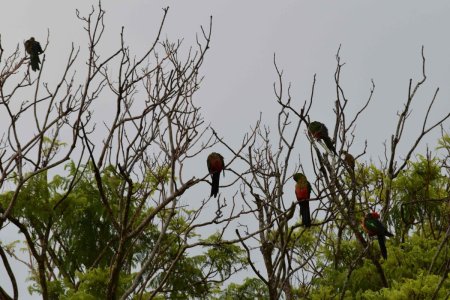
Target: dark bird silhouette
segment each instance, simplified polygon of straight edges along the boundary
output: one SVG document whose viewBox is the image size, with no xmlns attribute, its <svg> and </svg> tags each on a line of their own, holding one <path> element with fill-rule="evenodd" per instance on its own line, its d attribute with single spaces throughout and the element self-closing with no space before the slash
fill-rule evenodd
<svg viewBox="0 0 450 300">
<path fill-rule="evenodd" d="M 212 178 L 211 195 L 209 196 L 213 196 L 216 197 L 218 193 L 219 189 L 220 174 L 223 170 L 224 173 L 224 166 L 225 168 L 224 160 L 223 156 L 221 154 L 214 152 L 213 152 L 208 156 L 207 161 L 208 170 Z"/>
<path fill-rule="evenodd" d="M 363 229 L 367 232 L 369 236 L 377 236 L 381 252 L 384 259 L 387 259 L 387 251 L 385 242 L 386 236 L 391 237 L 393 236 L 379 220 L 380 216 L 377 212 L 372 212 L 367 214 L 364 218 L 362 223 Z"/>
<path fill-rule="evenodd" d="M 29 54 L 30 58 L 30 64 L 33 71 L 40 70 L 40 66 L 41 60 L 40 62 L 39 54 L 43 53 L 43 51 L 39 42 L 35 41 L 34 37 L 31 37 L 29 40 L 25 41 L 24 45 L 25 47 L 26 52 Z"/>
<path fill-rule="evenodd" d="M 354 171 L 355 167 L 355 158 L 349 153 L 345 151 L 342 151 L 343 159 L 346 164 L 350 169 L 352 171 Z"/>
<path fill-rule="evenodd" d="M 336 150 L 328 134 L 328 130 L 326 126 L 324 124 L 317 121 L 313 121 L 315 122 L 311 122 L 308 126 L 308 130 L 309 136 L 317 140 L 322 140 L 330 151 L 331 151 L 336 155 L 337 155 Z"/>
<path fill-rule="evenodd" d="M 296 181 L 295 190 L 296 198 L 299 203 L 300 207 L 300 211 L 302 219 L 302 222 L 305 227 L 310 227 L 311 225 L 310 211 L 309 202 L 311 190 L 311 186 L 307 179 L 305 175 L 301 173 L 297 173 L 293 175 L 293 179 Z"/>
</svg>

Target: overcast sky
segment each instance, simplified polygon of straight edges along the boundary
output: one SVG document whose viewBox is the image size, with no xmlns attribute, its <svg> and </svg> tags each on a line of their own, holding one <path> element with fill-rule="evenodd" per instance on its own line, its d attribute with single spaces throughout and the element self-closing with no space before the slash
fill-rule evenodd
<svg viewBox="0 0 450 300">
<path fill-rule="evenodd" d="M 366 101 L 373 78 L 376 86 L 373 100 L 356 129 L 355 152 L 362 152 L 364 140 L 368 139 L 368 152 L 364 160 L 374 159 L 383 156 L 383 144 L 394 130 L 396 114 L 406 99 L 409 79 L 421 79 L 421 45 L 425 46 L 428 81 L 418 95 L 407 133 L 409 138 L 399 148 L 405 151 L 419 131 L 418 117 L 423 116 L 426 104 L 432 96 L 435 88 L 441 87 L 432 121 L 450 110 L 450 1 L 440 1 L 265 1 L 104 1 L 103 6 L 106 11 L 106 30 L 103 45 L 104 49 L 116 49 L 119 42 L 120 27 L 125 26 L 125 39 L 133 52 L 138 54 L 152 42 L 163 14 L 162 7 L 170 6 L 163 36 L 173 39 L 184 38 L 186 48 L 192 43 L 201 26 L 208 26 L 209 16 L 213 16 L 212 43 L 202 70 L 205 80 L 194 100 L 203 108 L 203 116 L 231 143 L 237 145 L 242 135 L 255 121 L 262 111 L 265 123 L 272 124 L 276 117 L 272 85 L 276 77 L 272 61 L 275 52 L 279 67 L 283 69 L 286 82 L 292 82 L 292 98 L 299 105 L 309 97 L 313 75 L 317 74 L 316 98 L 311 117 L 331 127 L 334 122 L 333 116 L 335 55 L 340 43 L 342 60 L 346 62 L 342 75 L 342 83 L 350 103 L 350 113 L 358 110 Z M 86 48 L 86 35 L 75 15 L 76 7 L 85 15 L 97 1 L 71 1 L 22 1 L 5 1 L 0 10 L 0 32 L 6 55 L 31 36 L 43 43 L 50 31 L 50 45 L 46 52 L 48 81 L 62 72 L 61 65 L 65 64 L 72 43 Z M 422 145 L 421 150 L 428 144 L 433 148 L 440 133 L 436 130 Z M 20 280 L 22 289 L 25 285 L 25 276 Z M 0 274 L 0 285 L 5 277 Z M 449 122 L 444 129 L 449 130 Z"/>
</svg>

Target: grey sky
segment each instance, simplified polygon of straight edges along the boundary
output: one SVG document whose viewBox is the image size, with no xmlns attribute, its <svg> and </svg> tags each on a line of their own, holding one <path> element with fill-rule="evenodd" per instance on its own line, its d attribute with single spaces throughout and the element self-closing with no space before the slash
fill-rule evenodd
<svg viewBox="0 0 450 300">
<path fill-rule="evenodd" d="M 104 41 L 106 55 L 118 45 L 120 27 L 125 26 L 126 40 L 136 54 L 151 42 L 162 15 L 161 7 L 170 6 L 165 32 L 170 39 L 185 38 L 186 48 L 192 42 L 201 25 L 208 26 L 209 15 L 213 15 L 213 36 L 211 48 L 203 68 L 206 78 L 197 98 L 204 108 L 204 114 L 218 130 L 225 132 L 235 126 L 240 129 L 247 127 L 262 111 L 267 118 L 274 107 L 272 86 L 275 76 L 272 59 L 275 52 L 280 68 L 285 70 L 285 80 L 292 82 L 292 93 L 295 99 L 301 102 L 308 97 L 313 74 L 317 74 L 317 97 L 313 113 L 324 120 L 331 115 L 331 108 L 334 97 L 333 76 L 335 65 L 334 56 L 339 45 L 342 44 L 341 58 L 347 63 L 343 73 L 343 83 L 353 108 L 357 109 L 367 97 L 372 77 L 377 86 L 371 109 L 375 111 L 384 110 L 391 122 L 405 97 L 409 77 L 418 78 L 421 70 L 420 47 L 425 44 L 429 88 L 441 86 L 441 97 L 445 99 L 446 87 L 450 72 L 448 55 L 450 46 L 447 36 L 450 21 L 446 17 L 450 9 L 450 4 L 445 1 L 434 2 L 427 5 L 420 1 L 401 1 L 394 3 L 387 1 L 368 2 L 354 1 L 314 1 L 288 1 L 281 3 L 270 1 L 221 2 L 217 1 L 195 1 L 183 2 L 161 1 L 132 1 L 125 3 L 118 1 L 105 1 L 107 30 Z M 49 28 L 51 42 L 47 55 L 47 67 L 54 69 L 57 76 L 58 66 L 65 61 L 72 42 L 83 47 L 86 39 L 80 23 L 75 16 L 75 7 L 85 14 L 96 1 L 81 1 L 65 3 L 49 1 L 24 1 L 19 8 L 2 9 L 0 25 L 4 49 L 11 49 L 32 35 L 43 42 Z M 367 116 L 367 124 L 377 121 L 378 114 L 372 113 Z M 233 125 L 224 116 L 234 116 Z M 385 132 L 379 138 L 383 141 Z"/>
<path fill-rule="evenodd" d="M 376 87 L 373 101 L 361 120 L 356 131 L 355 152 L 362 152 L 364 140 L 368 138 L 368 153 L 363 160 L 376 159 L 383 155 L 382 142 L 388 139 L 394 130 L 396 113 L 406 99 L 409 78 L 419 79 L 421 75 L 421 45 L 425 46 L 426 66 L 428 81 L 418 96 L 407 133 L 410 138 L 400 145 L 400 150 L 405 150 L 420 128 L 416 118 L 424 115 L 425 104 L 432 97 L 434 89 L 439 86 L 441 91 L 431 120 L 450 110 L 450 17 L 450 2 L 445 1 L 197 1 L 104 1 L 103 6 L 106 11 L 106 30 L 102 47 L 108 55 L 118 46 L 121 25 L 125 27 L 125 40 L 137 55 L 152 42 L 162 16 L 162 7 L 170 6 L 164 34 L 170 39 L 185 38 L 184 47 L 191 45 L 200 29 L 200 25 L 208 26 L 209 16 L 213 15 L 213 31 L 211 47 L 202 70 L 206 78 L 195 99 L 203 109 L 203 115 L 231 144 L 238 145 L 243 134 L 256 120 L 262 111 L 264 123 L 272 124 L 277 116 L 272 86 L 276 78 L 272 60 L 275 52 L 279 67 L 284 70 L 285 82 L 292 82 L 292 97 L 299 105 L 309 97 L 313 75 L 317 74 L 316 98 L 310 115 L 331 127 L 333 120 L 335 54 L 341 43 L 341 57 L 346 63 L 342 75 L 342 82 L 350 102 L 350 112 L 356 112 L 366 101 L 373 77 Z M 72 41 L 77 46 L 86 47 L 86 38 L 81 22 L 76 19 L 75 7 L 85 15 L 97 1 L 28 1 L 5 1 L 0 9 L 0 32 L 6 55 L 18 45 L 23 52 L 23 41 L 33 36 L 44 44 L 48 28 L 50 32 L 50 44 L 47 50 L 46 75 L 49 82 L 62 73 L 61 65 L 65 64 Z M 421 150 L 428 143 L 433 148 L 440 133 L 436 131 L 422 145 Z M 25 277 L 20 280 L 24 289 Z M 0 275 L 0 285 L 4 276 Z M 22 291 L 23 300 L 26 294 Z"/>
</svg>

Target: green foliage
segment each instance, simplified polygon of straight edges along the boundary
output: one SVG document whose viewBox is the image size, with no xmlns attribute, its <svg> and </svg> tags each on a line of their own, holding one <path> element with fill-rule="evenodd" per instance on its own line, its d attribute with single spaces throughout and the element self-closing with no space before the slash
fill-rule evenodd
<svg viewBox="0 0 450 300">
<path fill-rule="evenodd" d="M 446 150 L 450 150 L 450 135 L 448 134 L 444 134 L 438 142 L 438 145 L 436 149 L 438 150 L 442 149 Z"/>
<path fill-rule="evenodd" d="M 48 298 L 50 300 L 59 300 L 61 295 L 64 295 L 65 290 L 64 285 L 60 280 L 48 280 L 47 282 Z M 30 294 L 37 293 L 41 294 L 41 286 L 37 283 L 39 282 L 37 274 L 33 274 L 30 278 L 33 282 L 28 288 L 28 290 Z"/>
<path fill-rule="evenodd" d="M 167 281 L 170 292 L 164 295 L 171 299 L 187 299 L 190 297 L 206 298 L 210 293 L 215 290 L 215 285 L 209 282 L 217 276 L 219 282 L 227 279 L 244 265 L 246 261 L 245 252 L 237 245 L 223 243 L 220 234 L 216 233 L 201 241 L 207 249 L 204 254 L 190 257 L 186 255 L 176 264 L 173 271 Z M 155 286 L 167 273 L 163 271 L 154 282 Z M 169 258 L 166 264 L 170 264 L 172 259 Z"/>
<path fill-rule="evenodd" d="M 63 146 L 64 146 L 68 145 L 66 144 L 68 143 L 62 142 L 54 138 L 52 139 L 48 137 L 44 137 L 43 139 L 42 152 L 47 161 L 48 160 L 49 160 L 58 153 L 59 149 Z"/>
<path fill-rule="evenodd" d="M 109 280 L 110 272 L 109 268 L 95 268 L 91 269 L 84 273 L 78 273 L 80 283 L 77 289 L 78 290 L 70 289 L 67 291 L 66 295 L 61 297 L 61 300 L 90 299 L 106 299 L 107 288 L 106 288 Z M 132 278 L 130 275 L 126 275 L 122 273 L 119 279 L 118 293 L 121 294 L 125 291 L 125 289 L 130 283 Z"/>
<path fill-rule="evenodd" d="M 204 259 L 204 265 L 208 267 L 214 273 L 218 273 L 222 279 L 226 279 L 230 276 L 240 268 L 246 265 L 246 255 L 244 250 L 238 246 L 233 244 L 227 244 L 222 242 L 220 233 L 216 233 L 202 241 L 205 243 L 210 243 L 210 246 L 207 247 L 208 249 L 203 257 Z"/>
<path fill-rule="evenodd" d="M 353 294 L 347 290 L 344 295 L 343 299 L 348 300 L 356 299 L 359 300 L 408 300 L 412 299 L 419 300 L 425 300 L 432 299 L 439 284 L 442 278 L 436 275 L 426 275 L 421 273 L 414 279 L 407 279 L 399 281 L 393 281 L 391 288 L 382 288 L 376 291 L 369 289 L 363 291 L 361 290 Z M 325 286 L 311 295 L 311 300 L 334 299 L 339 299 L 340 297 L 339 290 L 335 290 L 330 286 Z M 446 299 L 448 296 L 448 292 L 450 289 L 450 279 L 448 276 L 437 294 L 435 299 Z M 371 276 L 366 278 L 367 281 L 372 280 Z"/>
<path fill-rule="evenodd" d="M 44 224 L 53 214 L 52 203 L 47 183 L 47 172 L 41 172 L 30 178 L 23 186 L 18 195 L 15 207 L 13 213 L 15 217 L 24 218 L 37 230 L 42 231 Z M 10 193 L 6 193 L 2 202 L 2 205 L 8 203 L 13 195 Z"/>
<path fill-rule="evenodd" d="M 316 240 L 317 228 L 313 228 L 306 230 L 305 230 L 301 227 L 297 227 L 292 233 L 289 240 L 288 247 L 294 247 L 298 249 L 304 253 L 309 253 L 314 250 L 313 248 Z M 299 221 L 300 223 L 300 218 Z"/>
<path fill-rule="evenodd" d="M 383 171 L 378 168 L 373 164 L 371 164 L 366 167 L 360 166 L 355 174 L 356 184 L 357 188 L 361 190 L 361 196 L 366 202 L 371 204 L 375 203 L 378 197 L 384 197 L 380 191 L 382 190 L 387 178 Z"/>
<path fill-rule="evenodd" d="M 317 248 L 317 238 L 323 229 L 317 225 L 307 230 L 299 226 L 289 227 L 296 229 L 283 235 L 274 227 L 267 236 L 274 247 L 278 247 L 289 238 L 285 245 L 306 257 L 313 256 L 314 263 L 321 276 L 313 276 L 310 286 L 294 285 L 291 292 L 298 298 L 325 299 L 339 298 L 344 290 L 343 299 L 431 299 L 442 279 L 446 276 L 436 298 L 445 298 L 450 287 L 450 280 L 443 270 L 448 260 L 448 243 L 445 239 L 445 233 L 450 223 L 450 206 L 447 200 L 450 181 L 442 169 L 443 162 L 437 157 L 433 158 L 418 155 L 416 162 L 408 162 L 407 168 L 391 181 L 382 170 L 373 165 L 359 165 L 355 177 L 361 200 L 355 211 L 355 219 L 360 219 L 366 210 L 383 203 L 388 182 L 392 191 L 390 209 L 387 216 L 388 224 L 397 236 L 387 240 L 388 259 L 380 261 L 390 288 L 385 288 L 372 261 L 365 258 L 362 247 L 349 229 L 345 227 L 345 220 L 335 220 Z M 93 167 L 89 163 L 81 173 L 72 161 L 66 165 L 67 176 L 56 175 L 50 179 L 46 171 L 35 174 L 26 181 L 18 194 L 8 190 L 0 195 L 0 203 L 4 208 L 14 197 L 18 197 L 11 215 L 27 226 L 32 240 L 39 243 L 47 231 L 57 276 L 49 277 L 47 284 L 49 299 L 105 299 L 111 271 L 110 264 L 117 252 L 118 233 L 110 217 L 121 220 L 124 199 L 127 195 L 126 178 L 110 165 L 101 172 L 102 186 L 112 211 L 107 210 L 100 195 Z M 148 224 L 143 233 L 129 243 L 124 263 L 120 266 L 118 294 L 123 293 L 130 285 L 139 268 L 153 251 L 158 258 L 143 275 L 149 277 L 148 286 L 155 288 L 164 280 L 164 289 L 156 294 L 156 299 L 204 299 L 216 296 L 220 299 L 269 299 L 268 287 L 258 278 L 246 278 L 242 284 L 230 283 L 225 289 L 221 284 L 247 265 L 246 253 L 240 246 L 223 241 L 220 232 L 203 239 L 190 227 L 196 212 L 182 208 L 175 211 L 161 210 L 155 215 L 155 221 Z M 153 195 L 163 185 L 170 181 L 170 167 L 160 167 L 144 176 L 142 182 L 133 184 L 129 210 L 131 215 L 137 211 L 136 220 L 140 221 L 154 211 L 154 207 L 145 203 L 146 199 L 139 199 L 139 194 Z M 37 273 L 33 271 L 29 291 L 41 293 L 41 288 Z M 187 241 L 195 239 L 204 251 L 191 253 Z M 46 139 L 49 155 L 62 145 Z M 373 239 L 368 250 L 379 258 L 378 243 Z M 450 139 L 447 135 L 441 140 L 439 148 L 449 149 Z M 14 253 L 17 242 L 2 246 L 9 253 Z M 164 233 L 161 237 L 161 220 L 171 219 Z M 345 178 L 345 185 L 351 189 L 350 178 Z M 344 228 L 341 235 L 337 235 L 337 228 Z M 150 291 L 145 291 L 143 296 L 150 296 Z M 307 263 L 302 270 L 310 270 Z M 18 182 L 14 176 L 13 185 Z"/>
<path fill-rule="evenodd" d="M 159 167 L 153 172 L 146 174 L 146 175 L 143 181 L 143 184 L 148 184 L 152 190 L 155 190 L 158 186 L 159 185 L 169 182 L 171 174 L 171 170 L 169 166 L 164 166 L 166 167 Z"/>
<path fill-rule="evenodd" d="M 409 161 L 406 168 L 394 179 L 390 182 L 391 194 L 391 204 L 387 219 L 391 231 L 395 232 L 396 237 L 387 239 L 388 259 L 380 262 L 390 288 L 384 287 L 377 270 L 372 261 L 360 256 L 362 249 L 352 233 L 350 237 L 344 233 L 339 244 L 339 257 L 335 249 L 338 237 L 334 231 L 330 232 L 327 237 L 327 244 L 334 247 L 321 247 L 316 256 L 319 266 L 324 268 L 319 276 L 312 281 L 311 299 L 339 299 L 345 287 L 343 299 L 431 299 L 444 275 L 445 279 L 435 299 L 444 299 L 447 295 L 450 283 L 445 267 L 448 261 L 448 241 L 444 238 L 449 225 L 450 209 L 448 198 L 449 177 L 444 172 L 442 160 L 437 157 L 433 158 L 418 155 L 416 162 Z M 386 188 L 389 184 L 389 179 L 373 165 L 367 167 L 361 166 L 356 174 L 357 185 L 361 187 L 361 198 L 370 207 L 376 207 L 377 202 L 383 204 Z M 440 143 L 440 148 L 450 149 L 447 136 Z M 369 251 L 373 251 L 378 248 L 377 240 L 372 240 Z M 362 215 L 358 211 L 365 211 L 367 207 L 357 208 L 356 219 L 360 219 Z"/>
<path fill-rule="evenodd" d="M 114 233 L 113 228 L 105 209 L 100 199 L 99 193 L 93 178 L 87 171 L 83 176 L 78 179 L 77 183 L 64 201 L 59 207 L 61 214 L 55 225 L 55 232 L 56 236 L 62 244 L 66 246 L 66 250 L 61 259 L 69 273 L 73 273 L 81 267 L 90 268 L 98 257 L 99 253 L 104 252 L 102 259 L 97 262 L 97 266 L 104 267 L 108 265 L 113 253 L 113 245 L 108 247 L 108 243 L 114 240 Z M 67 186 L 72 177 L 68 177 L 61 182 L 62 186 Z"/>
<path fill-rule="evenodd" d="M 337 268 L 334 266 L 327 266 L 323 272 L 324 276 L 313 281 L 314 288 L 311 295 L 312 299 L 332 299 L 338 296 L 347 280 L 346 291 L 346 295 L 351 299 L 361 297 L 360 299 L 398 299 L 396 298 L 370 298 L 363 298 L 367 295 L 391 295 L 395 295 L 395 291 L 401 289 L 407 290 L 409 285 L 414 286 L 413 281 L 419 282 L 423 279 L 425 283 L 431 283 L 436 281 L 429 278 L 440 278 L 439 272 L 440 267 L 444 265 L 447 259 L 446 254 L 442 253 L 435 259 L 431 274 L 424 277 L 422 275 L 427 274 L 438 248 L 444 237 L 438 240 L 429 239 L 419 234 L 413 234 L 404 244 L 396 245 L 388 240 L 387 245 L 389 253 L 388 259 L 383 262 L 382 266 L 388 281 L 394 284 L 388 289 L 384 289 L 375 267 L 371 261 L 366 259 L 361 260 L 355 267 L 350 277 L 347 281 L 349 263 L 342 264 Z M 437 283 L 426 288 L 434 290 L 437 287 Z M 401 299 L 430 299 L 428 298 L 398 298 Z M 376 294 L 382 289 L 385 290 L 380 294 Z M 450 284 L 448 279 L 446 284 Z"/>
<path fill-rule="evenodd" d="M 101 199 L 92 165 L 86 165 L 83 172 L 77 171 L 77 167 L 72 161 L 66 165 L 67 176 L 55 175 L 50 181 L 45 171 L 31 177 L 24 185 L 17 196 L 18 200 L 12 215 L 29 225 L 30 235 L 38 241 L 47 230 L 51 230 L 50 241 L 51 245 L 57 245 L 51 252 L 57 263 L 57 272 L 62 271 L 58 280 L 48 280 L 47 287 L 50 299 L 105 299 L 110 275 L 110 263 L 115 254 L 118 234 L 111 221 L 111 217 Z M 148 272 L 155 272 L 148 284 L 155 287 L 167 276 L 167 270 L 171 271 L 164 288 L 170 292 L 159 293 L 157 297 L 183 299 L 195 297 L 204 298 L 218 287 L 218 283 L 227 279 L 245 265 L 245 254 L 239 246 L 222 242 L 220 234 L 215 234 L 200 241 L 205 245 L 203 253 L 192 256 L 185 250 L 186 238 L 193 238 L 199 236 L 192 230 L 187 231 L 190 225 L 186 220 L 191 219 L 195 211 L 180 209 L 173 215 L 164 235 L 160 237 L 161 232 L 157 222 L 148 224 L 144 231 L 132 244 L 119 275 L 119 286 L 117 292 L 120 296 L 130 284 L 134 276 L 132 270 L 142 264 L 160 240 L 156 252 L 159 258 Z M 113 213 L 119 216 L 122 211 L 121 201 L 125 196 L 125 178 L 112 167 L 106 167 L 101 174 L 103 188 Z M 160 168 L 153 174 L 148 174 L 143 182 L 133 186 L 133 194 L 143 189 L 152 193 L 158 186 L 169 180 L 170 168 Z M 41 292 L 38 276 L 34 272 L 31 278 L 30 292 Z M 6 192 L 0 195 L 0 203 L 5 206 L 14 196 L 13 192 Z M 141 220 L 154 209 L 149 206 L 141 210 L 136 220 Z M 166 219 L 171 212 L 163 209 L 156 217 L 160 220 Z M 140 203 L 136 199 L 132 198 L 130 210 L 132 214 Z M 10 244 L 6 250 L 13 252 L 14 244 Z M 69 279 L 79 283 L 74 285 Z M 210 283 L 213 279 L 217 284 Z"/>
<path fill-rule="evenodd" d="M 356 298 L 371 300 L 408 300 L 413 299 L 422 300 L 432 299 L 435 294 L 435 291 L 442 277 L 435 275 L 426 275 L 421 273 L 414 279 L 407 279 L 402 282 L 394 281 L 390 288 L 384 288 L 379 291 L 373 291 L 369 290 L 361 294 Z M 446 299 L 448 296 L 448 292 L 450 289 L 450 279 L 448 276 L 437 294 L 435 299 Z"/>
<path fill-rule="evenodd" d="M 390 213 L 390 223 L 394 225 L 395 231 L 403 234 L 407 234 L 413 224 L 420 222 L 421 226 L 432 223 L 440 228 L 442 222 L 445 217 L 441 213 L 442 198 L 446 197 L 445 187 L 448 183 L 448 178 L 441 173 L 438 158 L 430 159 L 419 155 L 419 162 L 409 162 L 407 169 L 400 173 L 398 177 L 393 182 L 393 207 Z"/>
<path fill-rule="evenodd" d="M 48 284 L 47 289 L 48 287 L 49 300 L 59 300 L 61 295 L 65 294 L 64 293 L 64 286 L 62 282 L 58 280 L 53 280 L 55 281 L 49 281 Z"/>
<path fill-rule="evenodd" d="M 227 300 L 232 300 L 236 299 L 245 300 L 262 300 L 269 299 L 269 292 L 267 286 L 258 278 L 246 278 L 242 284 L 230 283 L 226 289 L 226 290 L 221 293 L 218 299 Z"/>
<path fill-rule="evenodd" d="M 168 284 L 170 292 L 167 296 L 172 299 L 188 299 L 189 296 L 196 297 L 205 297 L 209 291 L 210 286 L 205 280 L 201 269 L 199 268 L 202 258 L 201 256 L 190 257 L 184 256 L 176 265 L 168 280 Z M 162 272 L 158 279 L 154 281 L 156 283 L 166 275 L 166 272 Z"/>
</svg>

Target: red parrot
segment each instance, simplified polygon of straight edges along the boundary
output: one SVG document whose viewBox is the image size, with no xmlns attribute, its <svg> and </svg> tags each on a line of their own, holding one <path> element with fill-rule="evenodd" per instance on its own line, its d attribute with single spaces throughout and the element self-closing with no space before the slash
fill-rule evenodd
<svg viewBox="0 0 450 300">
<path fill-rule="evenodd" d="M 224 160 L 223 156 L 221 154 L 214 152 L 213 152 L 208 156 L 207 161 L 208 170 L 212 178 L 211 195 L 209 196 L 213 196 L 216 197 L 218 193 L 219 189 L 220 174 L 223 170 L 224 173 L 224 166 L 225 168 Z"/>
<path fill-rule="evenodd" d="M 377 212 L 373 211 L 375 212 L 368 213 L 364 218 L 362 223 L 363 229 L 367 232 L 369 236 L 377 236 L 381 252 L 384 259 L 387 259 L 387 251 L 385 243 L 385 236 L 391 237 L 393 236 L 379 220 L 380 216 Z"/>
<path fill-rule="evenodd" d="M 296 198 L 299 203 L 300 207 L 300 211 L 302 219 L 302 223 L 307 227 L 311 227 L 311 224 L 309 202 L 311 190 L 311 186 L 307 179 L 305 175 L 301 173 L 297 173 L 293 175 L 293 179 L 296 181 L 295 190 Z"/>
<path fill-rule="evenodd" d="M 324 124 L 317 121 L 313 121 L 315 122 L 311 122 L 308 126 L 308 132 L 310 136 L 311 137 L 317 140 L 322 140 L 330 151 L 331 151 L 336 155 L 337 155 L 336 150 L 331 139 L 330 138 L 328 134 L 328 130 L 326 126 Z"/>
<path fill-rule="evenodd" d="M 25 47 L 26 52 L 30 55 L 30 64 L 33 71 L 39 70 L 40 69 L 39 65 L 41 62 L 39 56 L 39 54 L 43 53 L 43 51 L 39 42 L 35 40 L 32 36 L 29 40 L 25 41 L 24 45 Z"/>
</svg>

